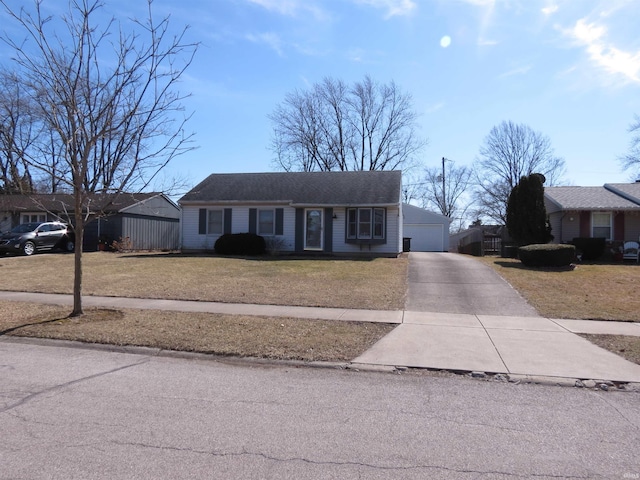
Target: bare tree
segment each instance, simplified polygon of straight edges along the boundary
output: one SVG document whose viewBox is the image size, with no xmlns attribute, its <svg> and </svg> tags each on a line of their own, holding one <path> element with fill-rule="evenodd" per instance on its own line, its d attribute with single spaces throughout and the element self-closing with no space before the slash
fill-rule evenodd
<svg viewBox="0 0 640 480">
<path fill-rule="evenodd" d="M 58 18 L 43 14 L 43 0 L 34 0 L 32 7 L 11 8 L 6 0 L 0 0 L 8 15 L 25 34 L 27 41 L 21 42 L 5 34 L 1 39 L 13 49 L 19 82 L 36 109 L 34 113 L 42 131 L 50 132 L 28 158 L 29 165 L 49 175 L 74 194 L 74 226 L 76 234 L 73 315 L 82 315 L 82 241 L 85 225 L 99 209 L 100 194 L 110 194 L 111 199 L 124 191 L 142 191 L 173 158 L 189 150 L 192 135 L 183 131 L 188 118 L 183 115 L 181 101 L 186 97 L 175 90 L 176 84 L 193 59 L 197 44 L 185 42 L 186 27 L 176 35 L 170 34 L 168 17 L 156 22 L 152 13 L 152 0 L 148 0 L 147 18 L 126 24 L 112 19 L 101 23 L 104 7 L 100 0 L 70 0 L 68 12 Z"/>
<path fill-rule="evenodd" d="M 521 177 L 541 172 L 546 178 L 548 185 L 552 186 L 558 183 L 564 173 L 564 160 L 555 156 L 550 140 L 547 136 L 533 130 L 525 124 L 516 124 L 510 121 L 504 121 L 491 129 L 479 151 L 480 157 L 476 162 L 474 170 L 477 189 L 475 193 L 476 206 L 478 210 L 476 214 L 480 217 L 486 217 L 505 225 L 508 198 L 512 190 L 518 183 Z"/>
<path fill-rule="evenodd" d="M 276 157 L 274 163 L 285 171 L 380 170 L 391 170 L 410 166 L 426 142 L 418 137 L 416 124 L 417 116 L 412 107 L 412 99 L 410 95 L 402 93 L 395 83 L 381 85 L 374 82 L 368 77 L 349 88 L 343 81 L 327 78 L 307 91 L 295 91 L 286 95 L 285 99 L 269 117 L 274 125 L 272 149 Z"/>
<path fill-rule="evenodd" d="M 462 202 L 463 197 L 470 187 L 472 179 L 472 169 L 465 166 L 456 167 L 452 161 L 443 158 L 442 167 L 428 167 L 424 169 L 424 187 L 422 197 L 423 207 L 438 210 L 441 214 L 453 219 L 461 216 L 462 212 L 466 211 L 467 205 Z"/>
<path fill-rule="evenodd" d="M 31 193 L 34 189 L 34 183 L 26 157 L 26 152 L 33 144 L 37 135 L 34 131 L 34 124 L 32 120 L 30 107 L 15 74 L 11 72 L 2 70 L 0 74 L 0 192 L 7 193 Z"/>
<path fill-rule="evenodd" d="M 640 116 L 636 115 L 632 124 L 630 125 L 629 130 L 632 136 L 628 153 L 622 157 L 621 162 L 624 169 L 627 170 L 631 169 L 635 171 L 636 174 L 640 174 Z"/>
</svg>

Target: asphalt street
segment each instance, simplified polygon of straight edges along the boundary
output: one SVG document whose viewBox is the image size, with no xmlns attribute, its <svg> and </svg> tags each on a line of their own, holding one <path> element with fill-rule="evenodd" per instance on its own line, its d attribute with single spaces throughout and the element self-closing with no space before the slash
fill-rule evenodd
<svg viewBox="0 0 640 480">
<path fill-rule="evenodd" d="M 637 478 L 640 473 L 637 451 L 640 422 L 640 397 L 638 392 L 618 392 L 496 382 L 422 373 L 390 374 L 338 370 L 231 364 L 199 357 L 188 359 L 39 345 L 3 338 L 0 343 L 0 479 L 147 479 L 172 478 L 257 479 L 366 479 Z"/>
</svg>

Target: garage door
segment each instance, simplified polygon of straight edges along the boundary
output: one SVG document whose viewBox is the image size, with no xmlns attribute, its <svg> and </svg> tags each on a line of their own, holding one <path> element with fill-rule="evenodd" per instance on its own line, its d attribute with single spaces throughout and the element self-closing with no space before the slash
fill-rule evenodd
<svg viewBox="0 0 640 480">
<path fill-rule="evenodd" d="M 439 224 L 430 224 L 410 225 L 405 224 L 403 227 L 403 237 L 411 237 L 411 251 L 426 251 L 441 252 L 445 250 L 443 247 L 443 225 Z"/>
</svg>

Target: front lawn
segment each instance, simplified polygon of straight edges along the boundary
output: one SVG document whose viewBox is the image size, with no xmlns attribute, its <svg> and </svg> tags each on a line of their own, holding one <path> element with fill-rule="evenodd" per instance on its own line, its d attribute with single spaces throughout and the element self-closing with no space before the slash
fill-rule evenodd
<svg viewBox="0 0 640 480">
<path fill-rule="evenodd" d="M 406 288 L 407 257 L 370 259 L 263 257 L 245 259 L 203 255 L 198 256 L 166 253 L 124 254 L 93 252 L 83 254 L 83 295 L 92 295 L 265 304 L 387 310 L 399 310 L 403 308 Z M 29 257 L 0 257 L 0 273 L 4 279 L 0 288 L 5 290 L 71 294 L 73 282 L 73 254 L 43 254 Z"/>
</svg>

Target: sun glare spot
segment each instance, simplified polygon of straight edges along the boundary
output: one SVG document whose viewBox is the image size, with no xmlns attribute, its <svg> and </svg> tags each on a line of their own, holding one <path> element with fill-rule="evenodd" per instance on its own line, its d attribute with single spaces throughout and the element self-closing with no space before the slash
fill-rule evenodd
<svg viewBox="0 0 640 480">
<path fill-rule="evenodd" d="M 440 46 L 443 48 L 447 48 L 451 43 L 451 37 L 449 36 L 443 36 L 440 40 Z"/>
</svg>

